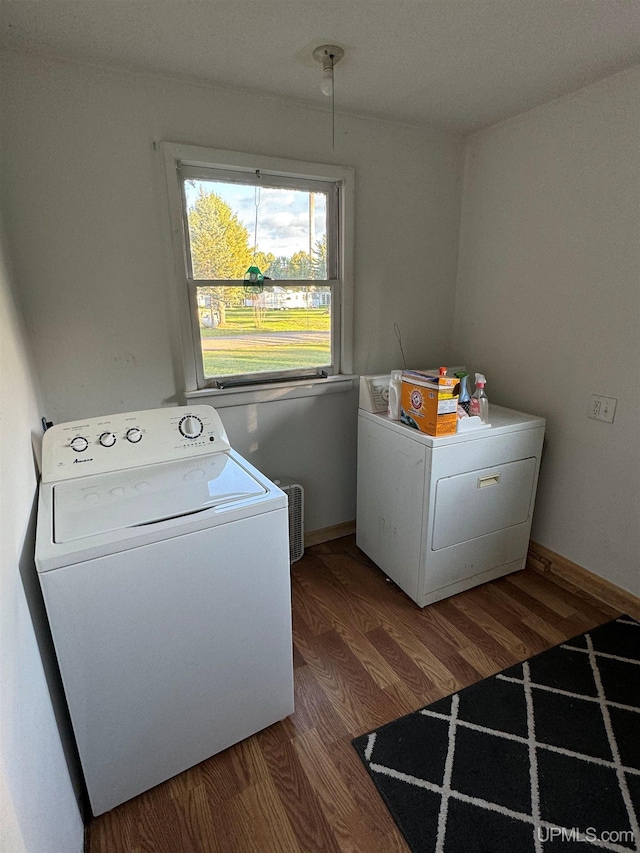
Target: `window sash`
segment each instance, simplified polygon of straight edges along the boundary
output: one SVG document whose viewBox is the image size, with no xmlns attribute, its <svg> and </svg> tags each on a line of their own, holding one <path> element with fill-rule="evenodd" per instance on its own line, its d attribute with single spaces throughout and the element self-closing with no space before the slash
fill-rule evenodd
<svg viewBox="0 0 640 853">
<path fill-rule="evenodd" d="M 326 195 L 326 237 L 327 241 L 326 254 L 326 279 L 319 279 L 315 281 L 326 281 L 337 280 L 340 267 L 339 247 L 340 219 L 340 182 L 303 178 L 258 170 L 250 171 L 246 169 L 226 169 L 188 165 L 179 160 L 177 168 L 180 186 L 185 252 L 186 273 L 189 278 L 193 278 L 193 267 L 185 185 L 186 180 L 213 181 L 237 183 L 254 187 L 267 187 L 281 189 L 294 189 L 302 191 L 321 193 Z M 293 281 L 285 279 L 271 279 L 275 281 Z"/>
<path fill-rule="evenodd" d="M 238 374 L 217 374 L 211 377 L 205 374 L 198 300 L 198 289 L 213 287 L 220 288 L 241 286 L 244 282 L 237 280 L 195 280 L 188 277 L 187 282 L 192 325 L 193 342 L 197 342 L 196 361 L 196 371 L 198 388 L 214 388 L 227 381 L 231 380 L 240 382 L 243 378 L 249 383 L 263 378 L 265 382 L 276 379 L 293 379 L 316 372 L 319 379 L 323 374 L 332 375 L 339 373 L 340 332 L 341 324 L 340 282 L 336 280 L 281 280 L 287 287 L 316 286 L 320 283 L 331 290 L 330 321 L 330 349 L 331 361 L 326 364 L 308 368 L 300 366 L 286 370 L 249 372 Z"/>
<path fill-rule="evenodd" d="M 256 172 L 245 169 L 226 169 L 188 165 L 179 161 L 178 166 L 182 213 L 184 250 L 193 339 L 196 344 L 196 375 L 199 388 L 214 387 L 225 380 L 246 378 L 246 381 L 295 378 L 310 371 L 301 366 L 284 371 L 262 372 L 249 372 L 242 374 L 206 376 L 205 372 L 198 300 L 198 289 L 202 287 L 214 287 L 219 288 L 244 286 L 244 279 L 194 279 L 185 184 L 189 180 L 233 182 L 251 186 L 262 186 L 322 193 L 327 197 L 326 227 L 327 240 L 326 255 L 327 278 L 310 280 L 270 279 L 270 283 L 291 287 L 322 285 L 331 289 L 330 324 L 331 362 L 313 369 L 331 375 L 339 372 L 340 323 L 341 309 L 339 301 L 340 287 L 339 270 L 340 187 L 338 181 L 324 181 L 259 171 L 259 180 L 256 180 Z"/>
</svg>

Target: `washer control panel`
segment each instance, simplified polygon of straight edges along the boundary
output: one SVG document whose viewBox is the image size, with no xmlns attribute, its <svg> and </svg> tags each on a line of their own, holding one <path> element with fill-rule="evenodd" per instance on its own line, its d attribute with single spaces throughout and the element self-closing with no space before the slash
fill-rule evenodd
<svg viewBox="0 0 640 853">
<path fill-rule="evenodd" d="M 120 414 L 55 425 L 46 431 L 43 438 L 42 482 L 51 482 L 146 465 L 226 451 L 231 448 L 218 412 L 210 406 L 200 406 L 167 408 Z"/>
</svg>

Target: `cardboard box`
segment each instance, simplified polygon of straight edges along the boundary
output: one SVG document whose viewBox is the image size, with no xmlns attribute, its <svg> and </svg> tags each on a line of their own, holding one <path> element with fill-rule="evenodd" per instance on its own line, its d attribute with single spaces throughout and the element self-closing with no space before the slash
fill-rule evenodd
<svg viewBox="0 0 640 853">
<path fill-rule="evenodd" d="M 457 411 L 459 388 L 459 379 L 453 376 L 440 376 L 438 369 L 434 370 L 404 370 L 402 376 L 401 407 L 401 422 L 431 436 L 455 435 L 457 429 Z"/>
</svg>

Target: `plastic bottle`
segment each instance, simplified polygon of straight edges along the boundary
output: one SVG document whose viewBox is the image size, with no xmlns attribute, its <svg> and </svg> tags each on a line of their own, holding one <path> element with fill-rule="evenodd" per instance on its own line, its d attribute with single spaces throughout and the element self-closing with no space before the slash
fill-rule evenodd
<svg viewBox="0 0 640 853">
<path fill-rule="evenodd" d="M 402 370 L 392 370 L 390 376 L 388 407 L 388 417 L 392 420 L 400 420 L 401 394 Z"/>
<path fill-rule="evenodd" d="M 470 409 L 470 416 L 479 416 L 482 423 L 489 424 L 489 402 L 484 390 L 486 382 L 485 376 L 476 372 L 475 376 L 476 386 L 474 393 L 471 398 Z"/>
</svg>

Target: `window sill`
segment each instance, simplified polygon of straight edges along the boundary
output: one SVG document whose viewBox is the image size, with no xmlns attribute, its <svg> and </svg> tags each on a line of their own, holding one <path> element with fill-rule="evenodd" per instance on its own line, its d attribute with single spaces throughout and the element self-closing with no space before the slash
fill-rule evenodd
<svg viewBox="0 0 640 853">
<path fill-rule="evenodd" d="M 285 400 L 349 391 L 353 388 L 354 382 L 358 377 L 354 375 L 342 374 L 321 379 L 307 380 L 292 380 L 280 383 L 242 388 L 217 389 L 209 388 L 185 392 L 186 401 L 203 402 L 206 397 L 215 408 L 219 408 Z"/>
</svg>

